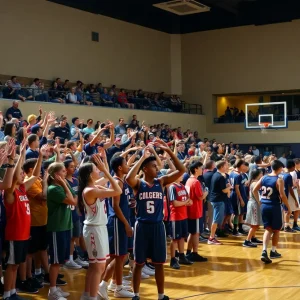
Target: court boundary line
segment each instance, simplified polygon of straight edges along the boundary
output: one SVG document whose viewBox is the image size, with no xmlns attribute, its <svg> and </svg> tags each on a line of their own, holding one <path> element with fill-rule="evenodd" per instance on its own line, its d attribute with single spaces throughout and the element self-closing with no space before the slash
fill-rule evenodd
<svg viewBox="0 0 300 300">
<path fill-rule="evenodd" d="M 178 298 L 173 298 L 171 299 L 177 300 L 188 299 L 190 298 L 215 294 L 225 293 L 241 291 L 254 290 L 269 289 L 273 289 L 292 288 L 300 288 L 300 285 L 294 286 L 277 286 L 269 287 L 271 286 L 265 287 L 247 288 L 232 289 L 216 291 L 201 293 L 189 296 Z"/>
</svg>

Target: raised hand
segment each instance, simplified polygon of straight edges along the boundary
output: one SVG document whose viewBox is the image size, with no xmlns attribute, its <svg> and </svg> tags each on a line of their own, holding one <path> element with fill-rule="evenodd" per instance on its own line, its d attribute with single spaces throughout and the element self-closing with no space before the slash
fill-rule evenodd
<svg viewBox="0 0 300 300">
<path fill-rule="evenodd" d="M 106 160 L 107 158 L 105 149 L 102 147 L 100 146 L 97 148 L 98 152 L 98 153 L 102 159 L 102 160 Z"/>
<path fill-rule="evenodd" d="M 25 153 L 27 144 L 27 139 L 25 138 L 23 138 L 23 140 L 21 144 L 20 151 L 20 153 Z"/>
<path fill-rule="evenodd" d="M 42 106 L 40 104 L 39 108 L 39 112 L 40 116 L 42 115 L 43 111 L 42 110 Z"/>
<path fill-rule="evenodd" d="M 98 154 L 94 154 L 92 157 L 95 164 L 100 171 L 102 171 L 106 170 L 105 165 Z"/>
<path fill-rule="evenodd" d="M 63 185 L 65 184 L 65 180 L 60 176 L 56 174 L 55 173 L 54 178 L 58 184 Z"/>
<path fill-rule="evenodd" d="M 46 144 L 42 146 L 40 150 L 40 152 L 41 152 L 43 156 L 47 156 L 47 155 L 50 150 L 50 148 L 48 144 Z"/>
<path fill-rule="evenodd" d="M 151 156 L 151 153 L 150 148 L 148 145 L 143 151 L 143 155 L 142 155 L 144 159 L 145 159 Z"/>
<path fill-rule="evenodd" d="M 5 148 L 1 148 L 0 151 L 0 166 L 2 166 L 4 161 L 5 161 L 7 157 L 7 153 Z"/>
<path fill-rule="evenodd" d="M 15 139 L 11 138 L 6 145 L 5 149 L 7 153 L 7 156 L 11 156 L 15 157 L 12 155 L 16 148 L 15 141 Z"/>
</svg>

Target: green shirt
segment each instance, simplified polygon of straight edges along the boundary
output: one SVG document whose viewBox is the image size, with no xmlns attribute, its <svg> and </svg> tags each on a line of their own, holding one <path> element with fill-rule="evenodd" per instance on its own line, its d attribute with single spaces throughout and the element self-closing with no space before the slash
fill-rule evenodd
<svg viewBox="0 0 300 300">
<path fill-rule="evenodd" d="M 62 202 L 66 199 L 66 194 L 63 187 L 55 185 L 49 185 L 47 192 L 47 196 L 48 216 L 47 231 L 52 232 L 56 232 L 70 230 L 72 229 L 73 225 L 72 226 L 71 206 Z M 75 195 L 74 191 L 69 187 L 70 190 L 73 196 Z"/>
</svg>

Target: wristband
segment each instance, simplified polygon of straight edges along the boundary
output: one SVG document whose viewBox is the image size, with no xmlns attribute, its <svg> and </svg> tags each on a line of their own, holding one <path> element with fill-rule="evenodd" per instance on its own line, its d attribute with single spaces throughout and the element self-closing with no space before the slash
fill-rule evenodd
<svg viewBox="0 0 300 300">
<path fill-rule="evenodd" d="M 9 168 L 14 168 L 15 167 L 14 163 L 13 165 L 11 164 L 7 164 L 6 167 Z"/>
</svg>

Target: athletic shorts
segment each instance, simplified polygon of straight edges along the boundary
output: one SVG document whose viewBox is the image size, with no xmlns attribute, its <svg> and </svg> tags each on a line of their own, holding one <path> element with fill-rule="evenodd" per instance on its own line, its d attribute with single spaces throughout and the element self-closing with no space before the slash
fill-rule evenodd
<svg viewBox="0 0 300 300">
<path fill-rule="evenodd" d="M 69 259 L 70 251 L 71 234 L 71 230 L 66 230 L 68 231 L 51 232 L 47 232 L 48 240 L 49 252 L 50 260 L 50 264 L 63 264 Z"/>
<path fill-rule="evenodd" d="M 297 211 L 300 210 L 300 208 L 296 206 L 295 202 L 291 195 L 289 193 L 288 199 L 288 203 L 290 207 L 291 212 Z M 288 210 L 285 204 L 282 205 L 282 206 L 284 210 L 285 211 L 287 212 Z"/>
<path fill-rule="evenodd" d="M 225 214 L 225 206 L 224 202 L 212 202 L 213 210 L 213 223 L 216 224 L 221 225 L 223 222 Z"/>
<path fill-rule="evenodd" d="M 245 202 L 245 206 L 243 208 L 240 204 L 240 201 L 235 199 L 231 199 L 231 202 L 234 215 L 237 216 L 241 215 L 246 213 L 247 207 L 247 201 L 243 201 Z"/>
<path fill-rule="evenodd" d="M 188 233 L 193 234 L 200 233 L 200 228 L 199 219 L 188 219 Z"/>
<path fill-rule="evenodd" d="M 281 205 L 276 205 L 266 204 L 262 203 L 261 205 L 262 221 L 263 219 L 264 228 L 268 228 L 274 230 L 280 230 L 282 227 L 282 214 Z"/>
<path fill-rule="evenodd" d="M 30 233 L 29 248 L 28 253 L 31 254 L 35 253 L 39 251 L 43 251 L 47 250 L 48 245 L 47 232 L 47 227 L 46 225 L 44 226 L 32 226 L 30 229 Z"/>
<path fill-rule="evenodd" d="M 173 240 L 179 240 L 182 238 L 187 238 L 188 234 L 188 223 L 187 219 L 183 219 L 185 220 L 175 221 L 171 221 L 171 228 L 172 226 L 171 236 Z"/>
<path fill-rule="evenodd" d="M 83 230 L 83 235 L 89 259 L 89 263 L 106 263 L 106 261 L 109 257 L 109 244 L 107 227 L 105 226 L 92 226 L 84 225 Z"/>
<path fill-rule="evenodd" d="M 79 219 L 73 223 L 72 234 L 72 238 L 79 238 L 81 234 L 81 230 L 80 226 L 81 227 L 80 221 Z"/>
<path fill-rule="evenodd" d="M 26 241 L 6 241 L 6 260 L 7 264 L 14 265 L 18 265 L 25 262 L 27 254 L 28 254 L 29 240 L 24 240 Z"/>
<path fill-rule="evenodd" d="M 145 223 L 138 221 L 135 223 L 134 234 L 134 258 L 136 264 L 143 265 L 147 259 L 151 259 L 153 264 L 165 264 L 167 255 L 166 248 L 166 238 L 165 227 L 163 222 L 153 223 Z"/>
<path fill-rule="evenodd" d="M 116 217 L 110 217 L 108 221 L 107 227 L 109 239 L 109 252 L 111 256 L 123 256 L 128 254 L 128 236 L 127 236 L 124 224 Z"/>
<path fill-rule="evenodd" d="M 226 199 L 228 200 L 224 201 L 225 207 L 225 214 L 226 216 L 234 214 L 233 207 L 232 209 L 232 204 L 230 200 L 231 199 Z"/>
</svg>

